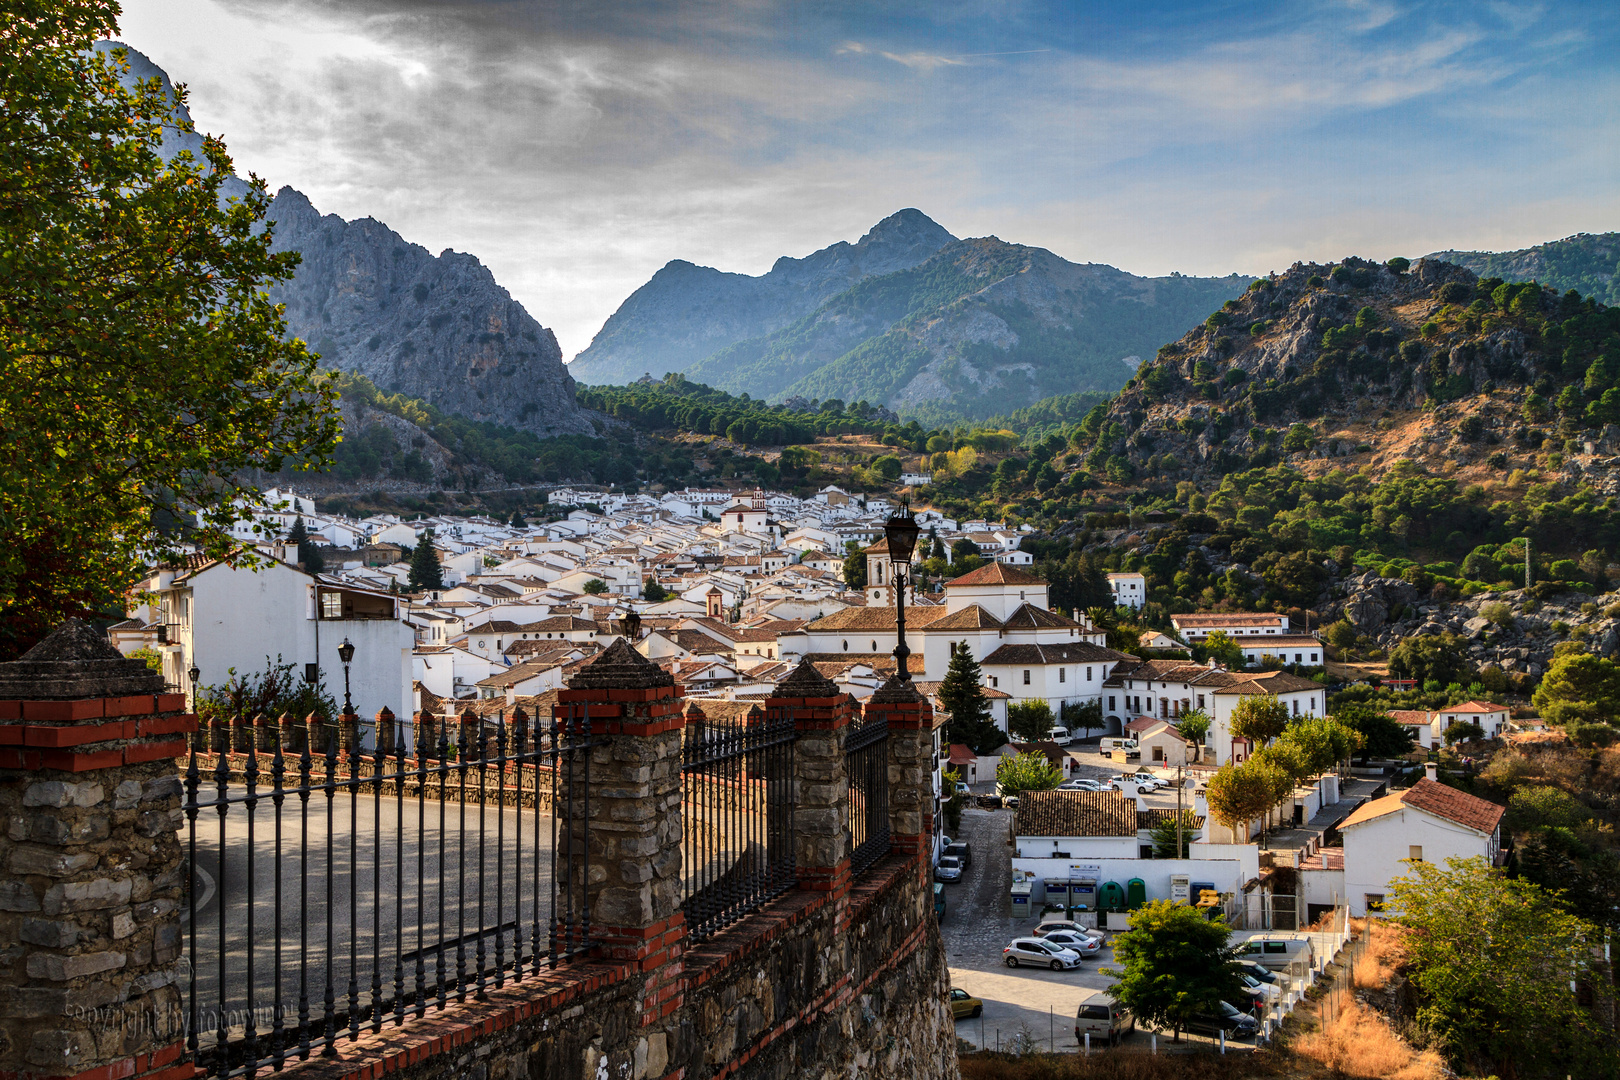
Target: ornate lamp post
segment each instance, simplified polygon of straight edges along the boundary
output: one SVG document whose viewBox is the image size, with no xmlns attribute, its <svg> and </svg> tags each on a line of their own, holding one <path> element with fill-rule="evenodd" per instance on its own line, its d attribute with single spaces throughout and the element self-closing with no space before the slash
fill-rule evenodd
<svg viewBox="0 0 1620 1080">
<path fill-rule="evenodd" d="M 344 711 L 346 715 L 353 715 L 353 710 L 350 689 L 350 667 L 355 651 L 355 647 L 346 637 L 338 648 L 339 657 L 344 669 L 345 685 L 345 694 Z"/>
<path fill-rule="evenodd" d="M 194 662 L 187 673 L 190 679 L 192 692 L 191 697 L 191 705 L 194 712 L 198 704 L 198 685 L 200 678 L 200 670 Z"/>
<path fill-rule="evenodd" d="M 890 557 L 891 585 L 895 592 L 897 619 L 897 645 L 894 651 L 898 667 L 898 677 L 905 682 L 912 681 L 907 662 L 910 651 L 905 640 L 904 599 L 910 576 L 910 562 L 920 531 L 907 500 L 902 500 L 899 508 L 885 523 L 884 530 Z"/>
</svg>

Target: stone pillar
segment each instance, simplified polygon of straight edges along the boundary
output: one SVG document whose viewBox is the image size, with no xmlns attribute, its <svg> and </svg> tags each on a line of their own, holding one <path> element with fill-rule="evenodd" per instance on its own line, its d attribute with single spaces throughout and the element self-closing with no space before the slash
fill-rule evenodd
<svg viewBox="0 0 1620 1080">
<path fill-rule="evenodd" d="M 908 681 L 902 681 L 896 676 L 889 679 L 866 703 L 866 715 L 881 714 L 886 718 L 891 852 L 920 854 L 929 850 L 934 825 L 933 752 L 933 712 L 928 700 Z"/>
<path fill-rule="evenodd" d="M 359 714 L 351 710 L 338 714 L 338 747 L 340 755 L 344 760 L 348 760 L 350 756 L 361 744 L 361 722 Z"/>
<path fill-rule="evenodd" d="M 645 1032 L 646 1075 L 661 1075 L 672 1057 L 679 1028 L 675 1015 L 682 1004 L 681 981 L 686 932 L 681 906 L 682 834 L 681 742 L 684 728 L 681 693 L 670 674 L 636 654 L 621 637 L 569 681 L 569 688 L 560 692 L 554 715 L 573 741 L 588 737 L 599 744 L 589 751 L 591 797 L 584 825 L 591 864 L 587 870 L 576 862 L 578 879 L 584 882 L 587 933 L 608 957 L 637 963 L 642 975 L 640 1023 Z"/>
<path fill-rule="evenodd" d="M 283 753 L 294 754 L 301 754 L 304 748 L 306 735 L 298 719 L 290 713 L 284 713 L 279 719 L 279 736 Z"/>
<path fill-rule="evenodd" d="M 416 714 L 414 747 L 417 756 L 436 757 L 439 734 L 439 721 L 428 709 L 422 709 Z"/>
<path fill-rule="evenodd" d="M 839 893 L 847 891 L 850 875 L 848 844 L 849 798 L 844 744 L 856 710 L 855 700 L 818 672 L 810 661 L 804 659 L 775 689 L 765 703 L 768 721 L 791 717 L 797 736 L 793 759 L 795 869 L 801 888 Z"/>
<path fill-rule="evenodd" d="M 396 752 L 396 725 L 395 716 L 388 707 L 384 706 L 375 716 L 375 755 L 380 758 L 393 757 Z"/>
<path fill-rule="evenodd" d="M 184 695 L 163 693 L 162 679 L 139 661 L 123 659 L 95 627 L 70 619 L 17 662 L 0 664 L 0 805 L 10 826 L 0 842 L 0 941 L 10 941 L 0 965 L 0 1077 L 74 1077 L 93 1080 L 190 1078 L 194 1067 L 182 1063 L 184 1029 L 179 984 L 185 979 L 179 911 L 183 890 L 181 786 L 174 759 L 185 754 L 197 720 L 186 712 Z"/>
</svg>

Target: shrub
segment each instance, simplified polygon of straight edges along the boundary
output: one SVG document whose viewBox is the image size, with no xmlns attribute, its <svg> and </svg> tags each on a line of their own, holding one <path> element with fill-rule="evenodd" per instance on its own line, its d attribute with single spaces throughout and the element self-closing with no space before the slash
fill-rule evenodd
<svg viewBox="0 0 1620 1080">
<path fill-rule="evenodd" d="M 1465 304 L 1473 297 L 1473 288 L 1462 282 L 1449 282 L 1440 288 L 1436 294 L 1439 301 L 1448 304 Z"/>
<path fill-rule="evenodd" d="M 1484 605 L 1479 613 L 1491 623 L 1499 627 L 1506 628 L 1511 627 L 1515 621 L 1511 607 L 1507 604 L 1500 601 Z"/>
<path fill-rule="evenodd" d="M 1386 265 L 1398 274 L 1405 273 L 1411 265 L 1409 260 L 1403 257 L 1395 257 L 1386 261 Z"/>
<path fill-rule="evenodd" d="M 1378 1013 L 1356 1002 L 1351 1002 L 1320 1031 L 1307 1033 L 1292 1044 L 1295 1052 L 1326 1067 L 1333 1075 L 1368 1080 L 1438 1080 L 1451 1075 L 1438 1054 L 1431 1050 L 1417 1051 L 1398 1036 Z"/>
<path fill-rule="evenodd" d="M 1433 338 L 1438 337 L 1442 330 L 1441 324 L 1434 320 L 1429 320 L 1420 326 L 1420 332 L 1424 338 Z"/>
<path fill-rule="evenodd" d="M 1311 288 L 1320 288 L 1325 284 L 1324 279 L 1319 275 L 1311 275 L 1307 281 L 1307 286 Z"/>
</svg>

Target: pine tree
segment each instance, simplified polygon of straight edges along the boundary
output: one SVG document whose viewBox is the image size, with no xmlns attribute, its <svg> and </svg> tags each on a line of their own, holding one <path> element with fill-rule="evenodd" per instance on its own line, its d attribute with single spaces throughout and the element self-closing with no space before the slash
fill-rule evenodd
<svg viewBox="0 0 1620 1080">
<path fill-rule="evenodd" d="M 510 523 L 510 527 L 516 529 L 527 529 L 528 525 L 520 510 L 514 510 Z"/>
<path fill-rule="evenodd" d="M 292 544 L 300 545 L 308 539 L 308 532 L 301 515 L 295 516 L 295 520 L 287 535 L 287 541 Z"/>
<path fill-rule="evenodd" d="M 412 555 L 410 567 L 409 584 L 412 590 L 437 590 L 443 588 L 442 569 L 433 542 L 433 532 L 429 530 L 423 534 Z"/>
<path fill-rule="evenodd" d="M 1006 743 L 1006 737 L 991 720 L 991 707 L 982 687 L 980 666 L 967 644 L 953 647 L 947 673 L 939 692 L 940 706 L 951 716 L 946 726 L 948 742 L 966 744 L 976 754 L 990 753 Z"/>
</svg>

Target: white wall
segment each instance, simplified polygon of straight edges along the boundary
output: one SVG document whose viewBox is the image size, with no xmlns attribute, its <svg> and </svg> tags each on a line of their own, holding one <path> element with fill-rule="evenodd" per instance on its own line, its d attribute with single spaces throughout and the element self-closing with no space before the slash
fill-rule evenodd
<svg viewBox="0 0 1620 1080">
<path fill-rule="evenodd" d="M 1258 874 L 1258 849 L 1251 845 L 1242 846 L 1254 853 L 1252 859 L 1225 857 L 1151 860 L 1110 858 L 1106 859 L 1087 858 L 1051 859 L 1015 857 L 1012 861 L 1013 869 L 1031 873 L 1038 879 L 1070 877 L 1072 863 L 1100 865 L 1099 887 L 1106 881 L 1115 881 L 1123 888 L 1131 878 L 1142 878 L 1148 900 L 1170 900 L 1170 880 L 1173 875 L 1186 875 L 1192 880 L 1213 882 L 1220 892 L 1239 892 L 1244 882 Z M 1193 844 L 1191 850 L 1195 854 L 1205 847 L 1218 850 L 1223 846 Z M 1035 893 L 1040 894 L 1045 886 L 1038 886 Z"/>
<path fill-rule="evenodd" d="M 1448 858 L 1484 857 L 1488 860 L 1494 855 L 1494 843 L 1476 832 L 1408 806 L 1344 829 L 1345 892 L 1352 916 L 1366 915 L 1366 894 L 1387 894 L 1389 880 L 1409 874 L 1410 866 L 1402 861 L 1409 858 L 1411 845 L 1421 845 L 1423 861 L 1441 865 Z"/>
</svg>

